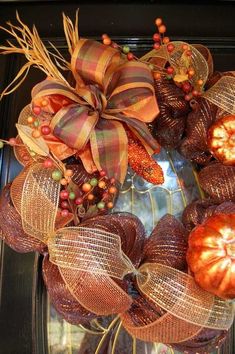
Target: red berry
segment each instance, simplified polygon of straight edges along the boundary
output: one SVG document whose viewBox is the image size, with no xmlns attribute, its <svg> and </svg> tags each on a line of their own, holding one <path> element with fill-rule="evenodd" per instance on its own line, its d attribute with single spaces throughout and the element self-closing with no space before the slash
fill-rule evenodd
<svg viewBox="0 0 235 354">
<path fill-rule="evenodd" d="M 118 48 L 118 44 L 113 42 L 112 42 L 111 46 L 116 49 Z"/>
<path fill-rule="evenodd" d="M 44 135 L 49 135 L 51 132 L 51 128 L 47 125 L 45 125 L 41 127 L 41 133 Z"/>
<path fill-rule="evenodd" d="M 160 37 L 159 33 L 154 33 L 153 37 L 152 37 L 155 42 L 156 42 L 160 41 L 161 37 Z"/>
<path fill-rule="evenodd" d="M 81 198 L 76 198 L 75 201 L 76 206 L 77 205 L 81 205 L 83 203 L 83 199 Z"/>
<path fill-rule="evenodd" d="M 53 166 L 53 161 L 49 159 L 45 159 L 47 160 L 44 160 L 43 164 L 45 168 L 49 168 Z"/>
<path fill-rule="evenodd" d="M 173 74 L 174 70 L 174 68 L 169 66 L 167 69 L 167 73 L 169 74 Z"/>
<path fill-rule="evenodd" d="M 102 177 L 106 176 L 106 172 L 103 170 L 102 169 L 99 173 L 101 177 Z"/>
<path fill-rule="evenodd" d="M 192 95 L 188 94 L 186 95 L 184 96 L 186 97 L 184 97 L 186 101 L 190 101 L 192 97 Z"/>
<path fill-rule="evenodd" d="M 185 93 L 189 93 L 191 91 L 192 87 L 190 83 L 188 82 L 184 82 L 182 85 L 182 89 Z"/>
<path fill-rule="evenodd" d="M 9 142 L 9 145 L 14 146 L 18 143 L 17 142 L 16 138 L 10 138 L 8 142 Z"/>
<path fill-rule="evenodd" d="M 187 50 L 185 53 L 186 55 L 190 57 L 192 55 L 192 51 L 191 50 Z"/>
<path fill-rule="evenodd" d="M 61 216 L 63 217 L 67 217 L 69 215 L 69 211 L 67 209 L 63 209 L 61 212 Z"/>
<path fill-rule="evenodd" d="M 34 106 L 33 108 L 33 112 L 35 115 L 39 115 L 41 112 L 41 107 L 39 106 Z"/>
<path fill-rule="evenodd" d="M 115 178 L 114 177 L 110 179 L 110 183 L 113 184 L 116 182 Z"/>
<path fill-rule="evenodd" d="M 161 45 L 159 44 L 161 43 L 155 42 L 153 46 L 154 49 L 157 50 L 159 49 Z"/>
<path fill-rule="evenodd" d="M 62 201 L 61 203 L 61 207 L 65 209 L 68 209 L 69 207 L 69 203 L 66 201 Z"/>
<path fill-rule="evenodd" d="M 193 90 L 192 93 L 193 96 L 196 97 L 200 94 L 199 93 L 197 90 Z"/>
<path fill-rule="evenodd" d="M 175 48 L 175 46 L 171 43 L 167 45 L 167 49 L 169 53 L 173 52 Z"/>
<path fill-rule="evenodd" d="M 60 193 L 60 198 L 64 200 L 68 199 L 69 196 L 69 192 L 66 190 L 62 190 Z"/>
<path fill-rule="evenodd" d="M 133 53 L 129 52 L 127 55 L 127 59 L 130 61 L 134 59 L 134 57 Z"/>
</svg>

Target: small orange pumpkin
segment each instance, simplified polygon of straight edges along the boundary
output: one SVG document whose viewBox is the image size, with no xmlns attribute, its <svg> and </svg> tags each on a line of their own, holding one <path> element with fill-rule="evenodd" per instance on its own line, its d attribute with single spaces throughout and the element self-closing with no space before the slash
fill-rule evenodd
<svg viewBox="0 0 235 354">
<path fill-rule="evenodd" d="M 224 299 L 230 299 L 235 298 L 235 213 L 233 214 L 215 214 L 205 220 L 205 222 L 193 229 L 189 237 L 189 246 L 187 252 L 187 261 L 191 271 L 193 272 L 196 282 L 205 290 Z"/>
<path fill-rule="evenodd" d="M 222 118 L 215 122 L 210 128 L 208 132 L 208 139 L 207 143 L 210 150 L 214 157 L 224 164 L 227 165 L 235 165 L 235 115 L 230 115 Z"/>
</svg>

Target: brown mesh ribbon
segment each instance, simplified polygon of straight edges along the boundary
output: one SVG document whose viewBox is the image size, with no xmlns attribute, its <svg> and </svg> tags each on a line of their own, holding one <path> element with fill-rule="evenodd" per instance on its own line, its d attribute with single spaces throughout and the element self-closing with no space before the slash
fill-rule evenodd
<svg viewBox="0 0 235 354">
<path fill-rule="evenodd" d="M 27 252 L 37 251 L 41 253 L 45 252 L 47 248 L 45 244 L 33 237 L 24 232 L 22 225 L 21 218 L 19 214 L 13 205 L 11 199 L 10 195 L 10 191 L 11 185 L 9 184 L 4 187 L 1 193 L 0 198 L 0 235 L 5 242 L 13 249 L 18 252 L 24 253 Z"/>
<path fill-rule="evenodd" d="M 235 201 L 235 167 L 231 166 L 226 166 L 218 162 L 215 162 L 203 168 L 199 174 L 199 182 L 203 190 L 216 202 L 220 203 L 224 201 Z"/>
<path fill-rule="evenodd" d="M 65 320 L 73 324 L 83 324 L 88 322 L 97 316 L 89 312 L 79 304 L 79 302 L 73 297 L 71 293 L 67 287 L 60 274 L 58 267 L 50 262 L 48 256 L 46 256 L 43 261 L 42 272 L 43 270 L 43 278 L 51 301 L 56 310 L 62 315 Z"/>
<path fill-rule="evenodd" d="M 188 114 L 186 125 L 186 138 L 182 142 L 180 146 L 180 153 L 188 159 L 193 160 L 198 163 L 203 164 L 207 163 L 210 159 L 211 155 L 208 150 L 207 141 L 207 132 L 209 128 L 216 118 L 217 107 L 208 101 L 203 98 L 197 99 L 197 101 L 192 112 Z"/>
<path fill-rule="evenodd" d="M 170 266 L 179 270 L 183 270 L 187 268 L 186 260 L 185 256 L 187 248 L 187 233 L 185 229 L 181 223 L 177 219 L 170 215 L 165 215 L 159 222 L 157 226 L 153 231 L 151 235 L 146 241 L 144 249 L 144 261 L 151 263 L 159 263 Z"/>
<path fill-rule="evenodd" d="M 215 213 L 224 213 L 226 214 L 235 213 L 235 203 L 231 202 L 223 202 L 223 203 L 218 205 L 218 204 L 211 200 L 198 200 L 189 204 L 185 209 L 183 213 L 182 219 L 183 223 L 188 231 L 190 231 L 196 226 L 203 223 L 203 221 L 207 218 L 211 216 Z"/>
</svg>

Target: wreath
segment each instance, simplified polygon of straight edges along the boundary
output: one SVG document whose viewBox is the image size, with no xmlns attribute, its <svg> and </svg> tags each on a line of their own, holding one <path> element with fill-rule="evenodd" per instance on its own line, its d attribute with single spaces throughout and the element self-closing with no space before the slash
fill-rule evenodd
<svg viewBox="0 0 235 354">
<path fill-rule="evenodd" d="M 0 233 L 3 240 L 17 252 L 39 251 L 43 256 L 42 272 L 51 302 L 64 319 L 72 324 L 89 326 L 102 316 L 110 316 L 132 336 L 143 341 L 164 343 L 178 350 L 195 353 L 209 351 L 222 344 L 233 321 L 234 313 L 232 301 L 235 296 L 235 72 L 214 72 L 211 52 L 204 46 L 172 41 L 166 35 L 166 27 L 160 17 L 156 19 L 157 32 L 153 36 L 153 50 L 138 59 L 127 46 L 121 47 L 104 33 L 101 42 L 78 37 L 78 15 L 74 23 L 63 14 L 64 32 L 71 61 L 66 60 L 54 45 L 47 49 L 35 28 L 31 31 L 17 15 L 18 24 L 3 29 L 15 39 L 0 47 L 1 54 L 22 53 L 28 59 L 11 84 L 2 92 L 1 97 L 14 92 L 26 78 L 31 65 L 45 72 L 46 78 L 32 89 L 32 102 L 21 111 L 17 125 L 18 137 L 0 141 L 1 149 L 6 144 L 12 145 L 16 158 L 24 166 L 19 175 L 2 190 L 0 201 Z M 164 172 L 153 156 L 159 153 L 161 147 L 175 150 L 195 164 L 198 172 L 198 179 L 204 198 L 193 201 L 184 210 L 181 221 L 170 215 L 164 215 L 149 236 L 138 216 L 125 212 L 112 212 L 126 177 L 128 166 L 150 184 L 164 184 Z"/>
</svg>

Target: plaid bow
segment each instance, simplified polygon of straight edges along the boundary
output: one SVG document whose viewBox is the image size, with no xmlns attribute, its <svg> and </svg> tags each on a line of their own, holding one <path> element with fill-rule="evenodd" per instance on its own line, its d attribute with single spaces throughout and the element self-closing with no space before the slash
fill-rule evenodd
<svg viewBox="0 0 235 354">
<path fill-rule="evenodd" d="M 50 78 L 43 81 L 34 87 L 32 92 L 33 106 L 40 100 L 47 99 L 53 117 L 50 123 L 54 136 L 71 148 L 76 149 L 81 154 L 88 148 L 97 169 L 106 171 L 108 176 L 116 178 L 122 183 L 125 179 L 128 163 L 128 141 L 125 126 L 132 130 L 150 154 L 159 149 L 159 145 L 149 132 L 146 123 L 153 121 L 159 112 L 158 106 L 156 101 L 151 70 L 146 64 L 136 61 L 127 61 L 123 58 L 118 50 L 95 41 L 85 39 L 81 39 L 74 51 L 71 60 L 71 68 L 76 84 L 76 88 L 72 88 L 61 81 Z"/>
</svg>

